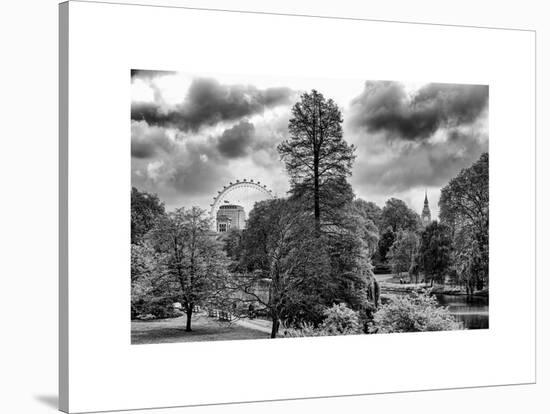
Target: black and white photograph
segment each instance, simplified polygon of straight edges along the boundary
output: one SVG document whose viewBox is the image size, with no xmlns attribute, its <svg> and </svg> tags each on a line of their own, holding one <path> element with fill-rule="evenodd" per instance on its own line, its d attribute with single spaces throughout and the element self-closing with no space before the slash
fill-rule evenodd
<svg viewBox="0 0 550 414">
<path fill-rule="evenodd" d="M 390 80 L 293 78 L 227 74 L 197 74 L 159 70 L 131 69 L 131 344 L 135 344 L 352 335 L 483 329 L 489 329 L 489 86 L 483 85 Z"/>
<path fill-rule="evenodd" d="M 550 331 L 548 291 L 550 224 L 549 108 L 550 26 L 542 2 L 397 0 L 375 1 L 131 0 L 30 0 L 2 3 L 5 72 L 2 209 L 3 343 L 1 412 L 17 414 L 137 412 L 187 414 L 373 413 L 440 414 L 488 413 L 515 414 L 529 406 L 529 414 L 546 414 L 550 401 L 550 358 L 544 358 Z"/>
</svg>

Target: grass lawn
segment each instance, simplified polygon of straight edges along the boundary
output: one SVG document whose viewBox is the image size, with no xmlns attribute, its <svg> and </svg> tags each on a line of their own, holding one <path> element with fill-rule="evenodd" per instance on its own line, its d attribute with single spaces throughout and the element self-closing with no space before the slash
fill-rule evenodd
<svg viewBox="0 0 550 414">
<path fill-rule="evenodd" d="M 269 338 L 269 334 L 259 329 L 254 329 L 234 323 L 220 321 L 202 314 L 193 315 L 192 324 L 192 332 L 185 332 L 186 317 L 148 321 L 131 321 L 131 344 L 138 344 L 171 343 L 180 342 L 216 341 L 221 340 L 254 339 L 264 339 Z"/>
</svg>

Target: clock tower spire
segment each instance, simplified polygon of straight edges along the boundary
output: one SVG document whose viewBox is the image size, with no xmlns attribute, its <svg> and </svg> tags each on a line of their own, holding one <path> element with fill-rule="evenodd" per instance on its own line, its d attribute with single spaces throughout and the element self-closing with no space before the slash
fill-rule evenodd
<svg viewBox="0 0 550 414">
<path fill-rule="evenodd" d="M 423 225 L 426 226 L 431 223 L 431 213 L 430 211 L 429 204 L 427 196 L 427 190 L 426 188 L 425 195 L 424 206 L 422 212 L 421 217 Z"/>
</svg>

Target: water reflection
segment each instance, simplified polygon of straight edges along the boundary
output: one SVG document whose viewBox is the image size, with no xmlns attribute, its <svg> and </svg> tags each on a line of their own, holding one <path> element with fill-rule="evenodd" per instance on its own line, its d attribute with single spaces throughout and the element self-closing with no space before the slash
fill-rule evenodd
<svg viewBox="0 0 550 414">
<path fill-rule="evenodd" d="M 481 296 L 468 297 L 465 295 L 454 295 L 436 294 L 435 296 L 440 304 L 443 306 L 447 306 L 450 312 L 455 316 L 457 320 L 463 322 L 466 329 L 487 329 L 489 326 L 489 297 L 479 297 Z"/>
</svg>

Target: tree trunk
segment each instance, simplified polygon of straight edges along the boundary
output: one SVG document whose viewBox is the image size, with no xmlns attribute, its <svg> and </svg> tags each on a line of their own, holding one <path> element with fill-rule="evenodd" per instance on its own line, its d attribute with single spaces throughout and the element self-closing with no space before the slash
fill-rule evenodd
<svg viewBox="0 0 550 414">
<path fill-rule="evenodd" d="M 374 276 L 373 277 L 374 281 L 373 285 L 374 291 L 374 304 L 376 309 L 378 309 L 379 305 L 380 295 L 380 286 L 378 282 Z"/>
<path fill-rule="evenodd" d="M 478 290 L 482 290 L 484 285 L 483 280 L 481 277 L 477 277 L 476 289 Z"/>
<path fill-rule="evenodd" d="M 274 315 L 272 317 L 272 325 L 271 338 L 276 338 L 279 328 L 280 322 L 278 316 Z"/>
<path fill-rule="evenodd" d="M 314 106 L 313 111 L 313 123 L 312 127 L 313 139 L 313 161 L 314 183 L 314 211 L 315 225 L 318 233 L 320 229 L 320 206 L 319 183 L 319 148 L 318 141 L 321 137 L 318 137 L 318 130 L 317 117 L 319 109 L 319 105 L 317 103 L 317 96 L 314 92 L 313 99 Z"/>
<path fill-rule="evenodd" d="M 318 231 L 320 227 L 320 205 L 319 184 L 319 176 L 318 171 L 319 165 L 318 167 L 319 162 L 315 156 L 314 165 L 314 216 L 317 229 Z"/>
<path fill-rule="evenodd" d="M 186 308 L 186 332 L 190 332 L 192 331 L 191 326 L 192 315 L 193 311 L 193 307 L 191 306 Z"/>
</svg>

